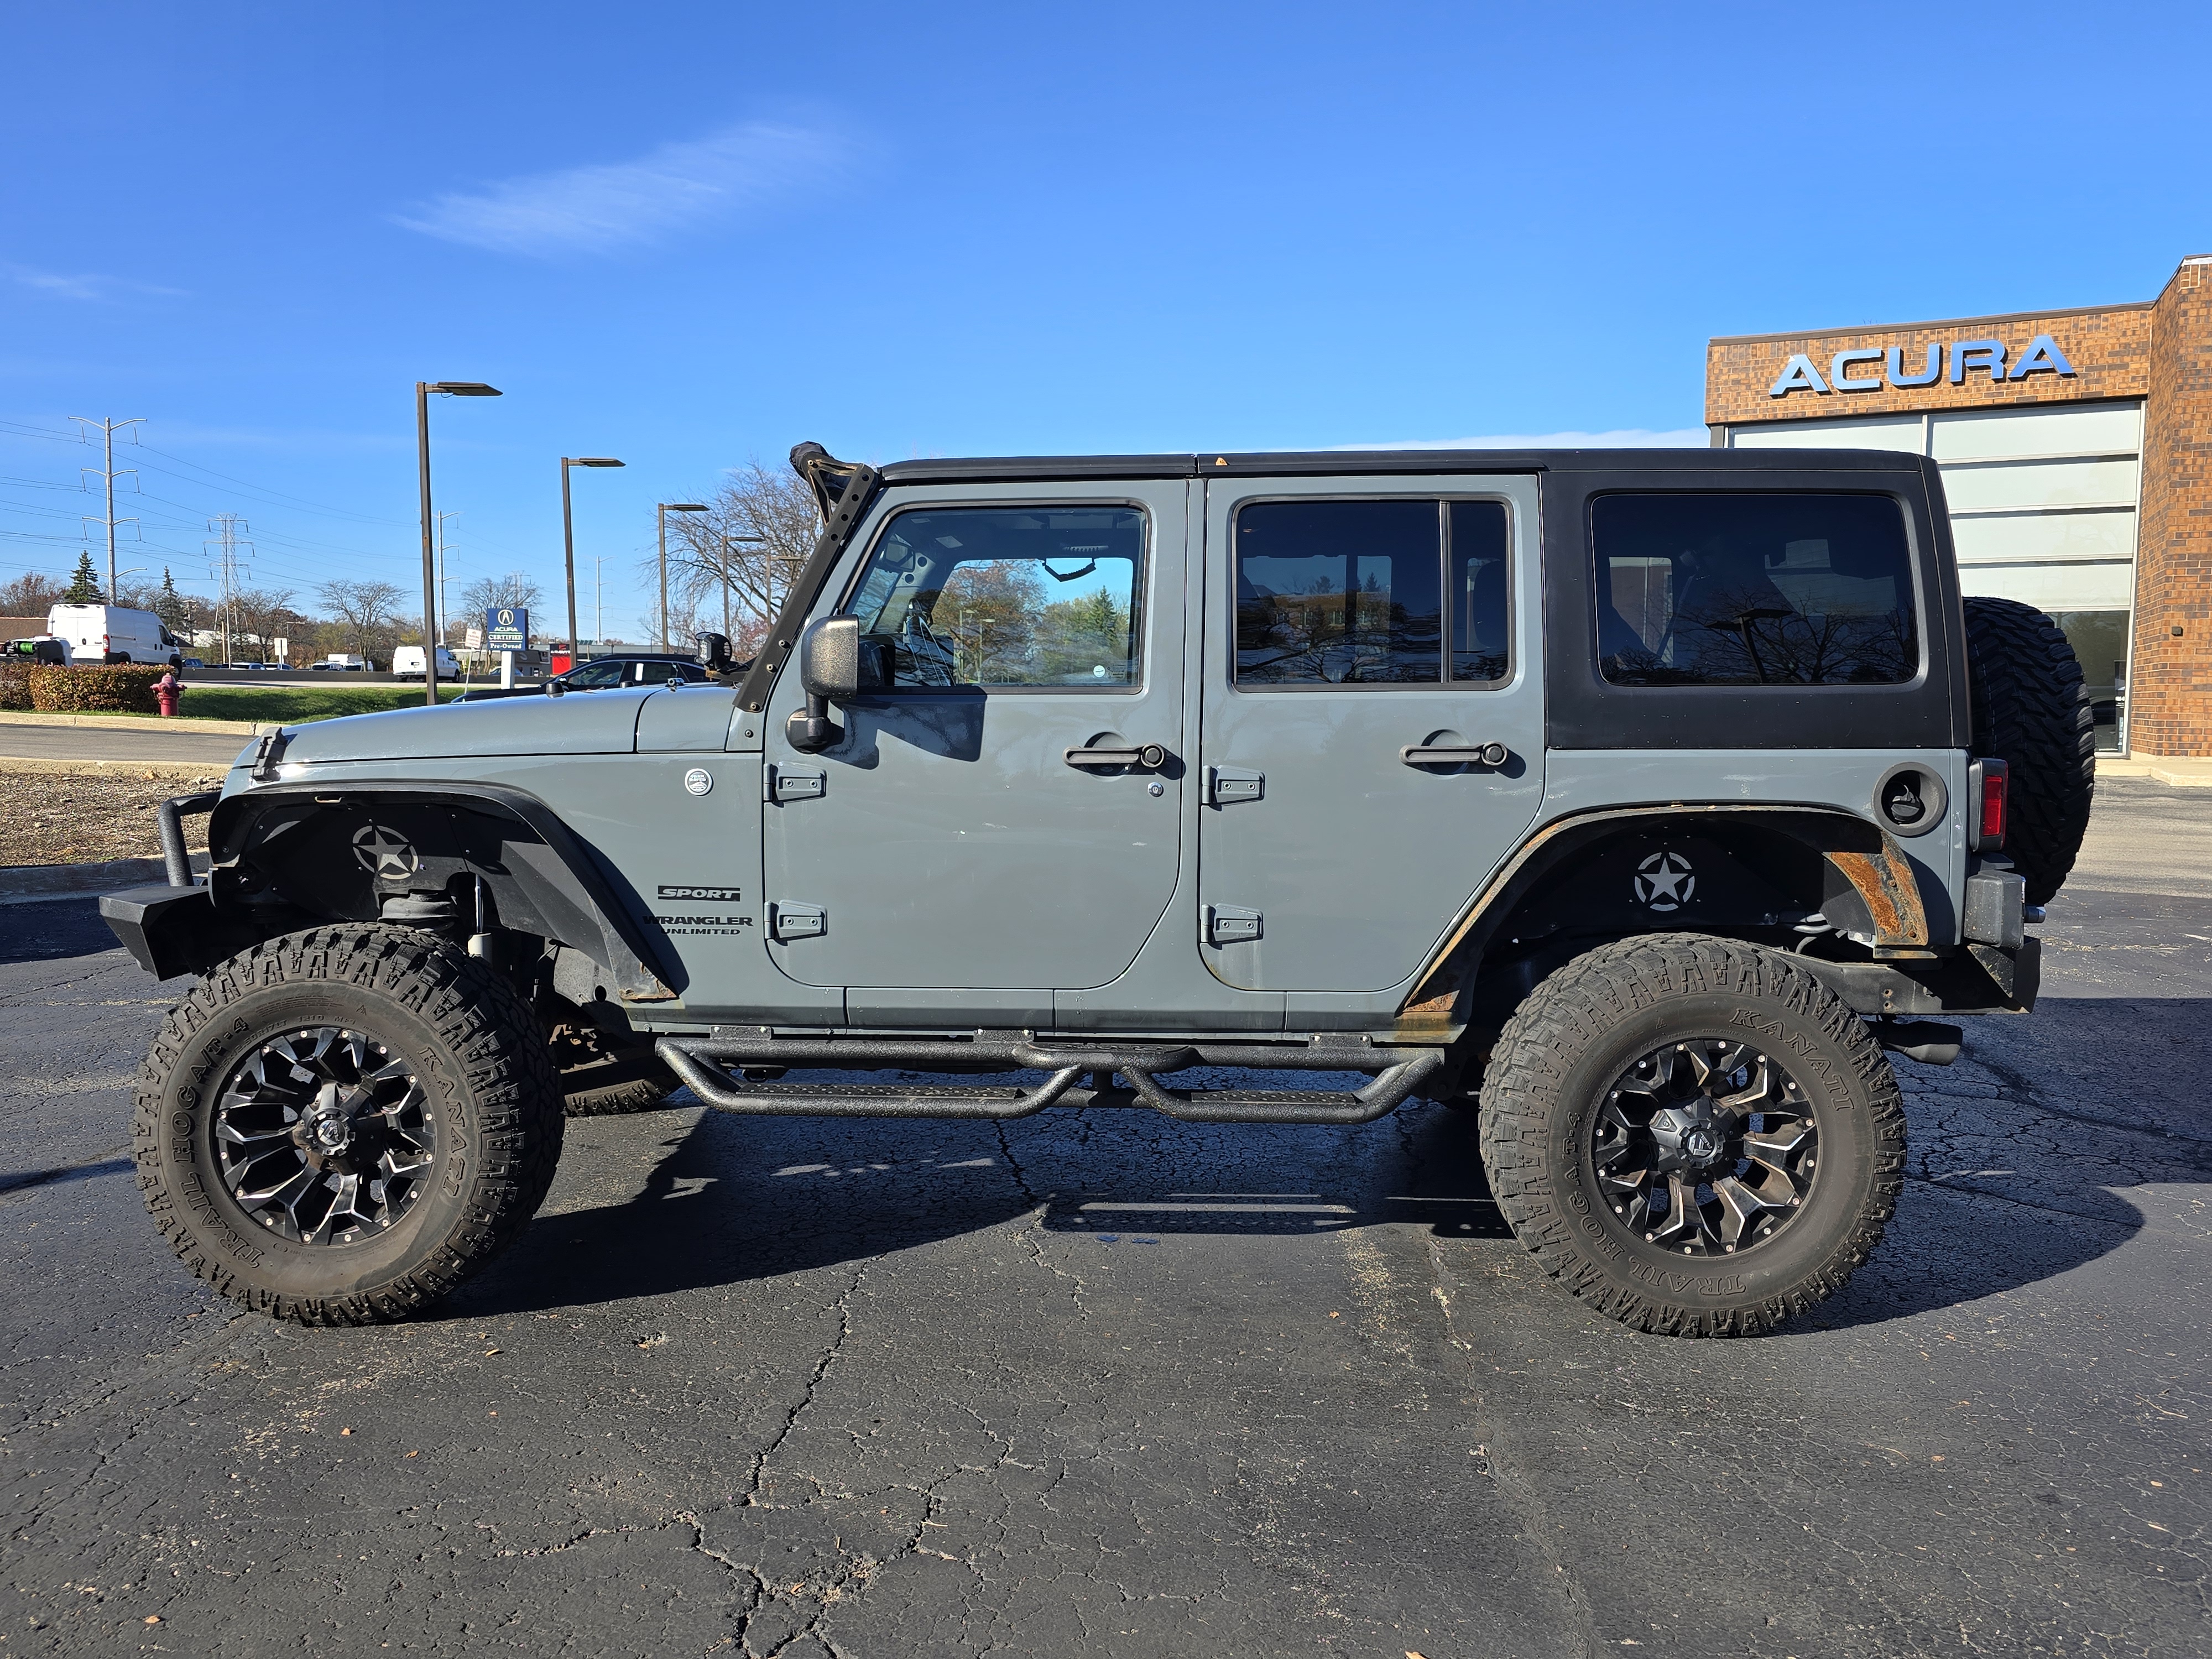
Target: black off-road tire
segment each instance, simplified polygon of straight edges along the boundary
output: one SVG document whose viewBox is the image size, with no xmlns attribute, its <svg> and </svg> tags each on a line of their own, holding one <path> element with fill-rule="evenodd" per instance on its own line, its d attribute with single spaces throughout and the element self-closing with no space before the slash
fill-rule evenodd
<svg viewBox="0 0 2212 1659">
<path fill-rule="evenodd" d="M 1595 1310 L 1645 1331 L 1692 1337 L 1759 1334 L 1833 1294 L 1877 1245 L 1901 1188 L 1905 1127 L 1896 1076 L 1862 1019 L 1784 953 L 1732 941 L 1677 933 L 1641 937 L 1599 947 L 1551 975 L 1521 1005 L 1498 1042 L 1484 1085 L 1479 1139 L 1492 1192 L 1512 1231 L 1553 1278 Z M 1707 1037 L 1757 1044 L 1798 1079 L 1817 1118 L 1818 1176 L 1784 1229 L 1738 1255 L 1686 1257 L 1620 1224 L 1598 1181 L 1591 1150 L 1597 1115 L 1623 1070 L 1662 1045 Z"/>
<path fill-rule="evenodd" d="M 1970 682 L 1972 752 L 2008 763 L 2009 799 L 2005 853 L 2026 882 L 2026 902 L 2041 906 L 2055 896 L 2075 863 L 2091 811 L 2095 763 L 2094 724 L 2080 665 L 2065 636 L 2044 613 L 2018 601 L 1977 596 L 1964 599 Z"/>
<path fill-rule="evenodd" d="M 143 1197 L 159 1229 L 192 1271 L 224 1295 L 268 1316 L 313 1326 L 400 1321 L 442 1298 L 514 1239 L 540 1205 L 555 1174 L 564 1126 L 559 1088 L 538 1021 L 506 979 L 433 935 L 402 928 L 355 925 L 314 929 L 269 940 L 216 966 L 166 1018 L 137 1085 L 133 1148 Z M 225 1080 L 266 1043 L 325 1026 L 366 1034 L 408 1062 L 435 1115 L 433 1171 L 391 1229 L 349 1243 L 304 1243 L 270 1231 L 234 1196 L 216 1157 L 215 1126 Z"/>
<path fill-rule="evenodd" d="M 617 1046 L 581 1019 L 556 1024 L 550 1043 L 568 1117 L 579 1117 L 632 1114 L 659 1107 L 682 1082 L 647 1045 Z"/>
</svg>

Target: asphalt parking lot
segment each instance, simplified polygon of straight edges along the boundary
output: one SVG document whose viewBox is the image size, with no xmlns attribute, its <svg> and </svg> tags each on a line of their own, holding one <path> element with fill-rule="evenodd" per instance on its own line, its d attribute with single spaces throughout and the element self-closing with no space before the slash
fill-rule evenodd
<svg viewBox="0 0 2212 1659">
<path fill-rule="evenodd" d="M 695 1107 L 574 1124 L 552 1198 L 519 1248 L 436 1316 L 403 1328 L 308 1333 L 239 1314 L 204 1293 L 146 1223 L 127 1160 L 128 1081 L 167 996 L 134 969 L 82 899 L 0 909 L 0 1228 L 6 1356 L 0 1455 L 9 1528 L 0 1654 L 151 1651 L 881 1655 L 1547 1655 L 2172 1654 L 2207 1650 L 2212 1115 L 2203 1085 L 2212 993 L 2212 811 L 2185 791 L 2127 779 L 2105 784 L 2082 869 L 2051 911 L 2043 1006 L 2033 1018 L 1980 1021 L 1956 1067 L 1900 1066 L 1911 1097 L 1911 1180 L 1883 1249 L 1841 1297 L 1776 1337 L 1707 1344 L 1638 1335 L 1593 1316 L 1546 1284 L 1486 1201 L 1467 1119 L 1425 1104 L 1366 1128 L 1191 1127 L 1138 1113 L 1054 1111 L 1011 1125 L 728 1119 Z"/>
</svg>

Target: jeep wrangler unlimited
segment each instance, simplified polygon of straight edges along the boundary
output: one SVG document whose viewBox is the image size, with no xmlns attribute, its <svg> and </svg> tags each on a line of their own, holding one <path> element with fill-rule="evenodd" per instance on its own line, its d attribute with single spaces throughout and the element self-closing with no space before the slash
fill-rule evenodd
<svg viewBox="0 0 2212 1659">
<path fill-rule="evenodd" d="M 134 1157 L 155 1221 L 194 1272 L 247 1305 L 305 1323 L 395 1320 L 444 1295 L 520 1231 L 549 1188 L 568 1112 L 639 1108 L 677 1086 L 728 1113 L 1014 1118 L 1055 1106 L 1144 1108 L 1194 1122 L 1364 1123 L 1417 1094 L 1474 1109 L 1491 1191 L 1516 1236 L 1573 1295 L 1640 1328 L 1689 1335 L 1758 1332 L 1830 1295 L 1875 1246 L 1899 1192 L 1905 1125 L 1887 1049 L 1948 1064 L 1966 1017 L 2033 1008 L 2040 910 L 2071 866 L 2089 811 L 2092 728 L 2063 637 L 2027 606 L 1960 598 L 1939 474 L 1924 459 L 1861 452 L 1326 453 L 846 463 L 801 445 L 825 527 L 763 651 L 744 664 L 706 635 L 713 682 L 381 714 L 282 729 L 242 754 L 222 789 L 162 809 L 170 884 L 106 896 L 102 913 L 149 972 L 200 976 L 161 1029 L 137 1091 Z M 1367 1075 L 1358 1089 L 1193 1089 L 1199 1067 Z M 934 1085 L 822 1086 L 781 1079 L 803 1067 L 969 1075 Z M 211 811 L 209 876 L 189 873 L 180 818 Z"/>
</svg>

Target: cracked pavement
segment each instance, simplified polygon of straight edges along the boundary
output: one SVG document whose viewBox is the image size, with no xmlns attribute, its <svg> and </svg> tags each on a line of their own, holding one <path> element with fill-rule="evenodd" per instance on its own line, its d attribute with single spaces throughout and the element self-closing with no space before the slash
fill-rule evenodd
<svg viewBox="0 0 2212 1659">
<path fill-rule="evenodd" d="M 1641 1336 L 1595 1317 L 1546 1283 L 1487 1203 L 1466 1117 L 1426 1103 L 1360 1129 L 1185 1126 L 1137 1112 L 1053 1110 L 1012 1124 L 730 1119 L 693 1107 L 574 1123 L 553 1195 L 520 1246 L 435 1315 L 402 1328 L 309 1333 L 232 1312 L 176 1263 L 140 1212 L 127 1155 L 128 1080 L 168 996 L 131 968 L 82 900 L 13 908 L 0 934 L 0 1227 L 8 1253 L 0 1462 L 9 1528 L 0 1654 L 130 1651 L 874 1655 L 1550 1655 L 2174 1654 L 2211 1645 L 2205 1577 L 2212 1124 L 2201 1084 L 2212 988 L 2212 814 L 2165 785 L 2106 782 L 2082 867 L 2051 912 L 2043 1006 L 2034 1018 L 1978 1021 L 1956 1067 L 1899 1066 L 1910 1099 L 1911 1178 L 1887 1241 L 1842 1296 L 1773 1338 L 1711 1343 Z"/>
</svg>

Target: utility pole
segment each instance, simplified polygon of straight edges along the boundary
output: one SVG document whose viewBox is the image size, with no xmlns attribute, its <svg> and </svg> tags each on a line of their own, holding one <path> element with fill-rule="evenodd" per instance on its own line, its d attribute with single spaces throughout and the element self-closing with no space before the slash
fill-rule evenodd
<svg viewBox="0 0 2212 1659">
<path fill-rule="evenodd" d="M 107 417 L 96 422 L 89 417 L 71 416 L 85 429 L 82 435 L 88 442 L 89 428 L 96 427 L 102 430 L 104 444 L 104 469 L 81 468 L 81 474 L 94 473 L 103 477 L 106 510 L 104 520 L 106 548 L 110 605 L 119 604 L 115 531 L 118 521 L 114 514 L 114 479 L 119 476 L 137 476 L 136 469 L 130 469 L 119 475 L 112 466 L 114 433 L 144 422 L 142 416 L 118 422 Z M 120 521 L 136 523 L 136 518 Z"/>
<path fill-rule="evenodd" d="M 731 550 L 741 544 L 765 544 L 766 538 L 757 533 L 725 536 L 721 570 L 723 593 L 723 634 L 726 639 L 731 634 Z M 771 627 L 775 619 L 772 608 L 774 556 L 764 556 L 765 568 L 769 574 L 768 585 L 769 623 Z"/>
<path fill-rule="evenodd" d="M 252 544 L 240 540 L 240 534 L 250 526 L 236 514 L 226 514 L 208 520 L 208 529 L 217 533 L 211 544 L 221 547 L 218 561 L 210 568 L 221 584 L 222 598 L 221 627 L 225 667 L 232 666 L 234 597 L 237 586 L 240 549 L 243 547 L 247 557 L 252 554 Z M 263 643 L 264 659 L 267 647 L 265 639 Z"/>
<path fill-rule="evenodd" d="M 595 643 L 605 644 L 602 571 L 605 556 L 594 556 Z"/>
<path fill-rule="evenodd" d="M 450 626 L 447 596 L 447 592 L 446 520 L 460 515 L 460 510 L 437 510 L 437 542 L 438 643 L 442 644 L 447 636 Z"/>
</svg>

